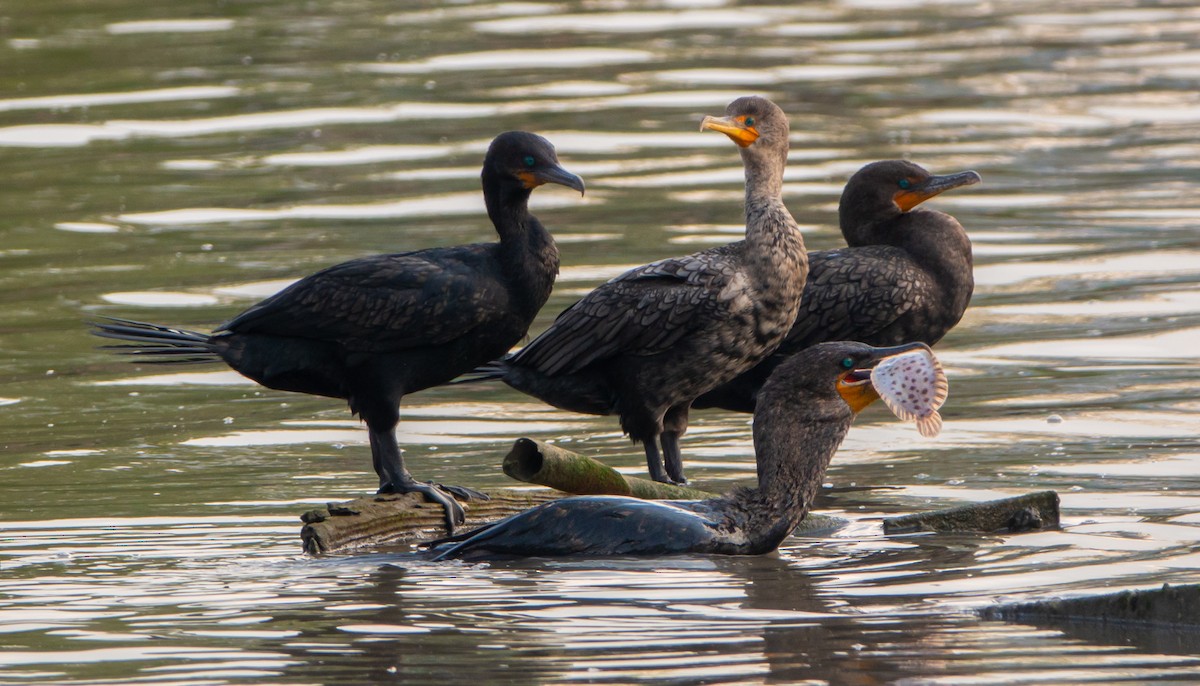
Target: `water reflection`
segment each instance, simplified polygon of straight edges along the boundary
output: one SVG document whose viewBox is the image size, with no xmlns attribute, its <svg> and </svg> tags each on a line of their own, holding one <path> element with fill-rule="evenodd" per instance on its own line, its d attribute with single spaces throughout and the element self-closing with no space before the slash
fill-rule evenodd
<svg viewBox="0 0 1200 686">
<path fill-rule="evenodd" d="M 404 63 L 385 62 L 356 65 L 357 69 L 371 73 L 394 74 L 425 73 L 444 71 L 508 69 L 512 68 L 567 69 L 596 66 L 645 62 L 653 60 L 653 53 L 637 50 L 594 48 L 564 48 L 539 50 L 509 50 L 441 55 L 416 62 Z"/>
<path fill-rule="evenodd" d="M 85 93 L 56 96 L 47 96 L 27 98 L 0 99 L 0 112 L 34 109 L 59 109 L 78 108 L 188 100 L 207 100 L 217 98 L 227 98 L 241 95 L 240 89 L 230 86 L 192 86 L 170 88 L 108 93 Z"/>
<path fill-rule="evenodd" d="M 1200 10 L 1189 5 L 1130 7 L 1082 2 L 996 6 L 863 0 L 795 6 L 668 0 L 643 8 L 607 3 L 474 2 L 412 8 L 377 3 L 296 9 L 269 2 L 196 18 L 124 2 L 66 10 L 17 1 L 3 17 L 6 97 L 0 100 L 4 369 L 0 466 L 0 680 L 52 683 L 520 683 L 603 682 L 1054 683 L 1200 680 L 1193 639 L 1084 627 L 1041 627 L 979 620 L 973 611 L 997 601 L 1196 581 L 1200 491 L 1196 474 L 1198 206 L 1194 199 Z M 927 442 L 867 411 L 834 461 L 820 507 L 850 524 L 819 538 L 791 539 L 777 557 L 513 563 L 493 566 L 431 565 L 408 549 L 315 559 L 300 556 L 297 515 L 305 508 L 370 492 L 375 478 L 356 459 L 366 434 L 337 402 L 268 393 L 227 369 L 143 369 L 92 348 L 80 320 L 111 313 L 209 328 L 310 271 L 364 254 L 491 239 L 478 189 L 478 157 L 496 131 L 528 127 L 546 135 L 590 182 L 586 199 L 539 193 L 533 203 L 560 240 L 564 269 L 534 333 L 581 293 L 634 265 L 730 240 L 741 230 L 742 177 L 727 142 L 695 133 L 698 117 L 747 92 L 766 92 L 786 107 L 795 131 L 785 195 L 813 250 L 840 246 L 833 217 L 845 177 L 869 160 L 907 156 L 932 168 L 977 168 L 988 181 L 981 192 L 933 201 L 962 220 L 975 242 L 977 294 L 964 322 L 938 346 L 954 382 L 942 439 Z M 508 485 L 496 467 L 515 435 L 535 433 L 639 473 L 642 456 L 606 421 L 553 411 L 503 388 L 437 389 L 405 400 L 406 457 L 432 477 L 487 487 Z M 1048 488 L 1062 493 L 1065 529 L 1023 536 L 882 536 L 882 516 Z M 696 482 L 718 490 L 753 477 L 747 418 L 708 411 L 693 417 Z"/>
</svg>

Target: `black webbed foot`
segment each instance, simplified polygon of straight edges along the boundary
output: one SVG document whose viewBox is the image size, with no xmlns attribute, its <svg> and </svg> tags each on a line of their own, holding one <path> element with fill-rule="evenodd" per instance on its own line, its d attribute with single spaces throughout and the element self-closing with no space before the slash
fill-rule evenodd
<svg viewBox="0 0 1200 686">
<path fill-rule="evenodd" d="M 423 495 L 426 501 L 435 504 L 439 504 L 443 507 L 445 515 L 445 527 L 448 534 L 453 534 L 457 526 L 465 522 L 465 512 L 461 505 L 439 485 L 425 482 L 410 481 L 398 484 L 394 482 L 381 486 L 378 493 L 382 494 L 393 493 L 419 493 Z M 462 487 L 450 487 L 457 489 Z"/>
</svg>

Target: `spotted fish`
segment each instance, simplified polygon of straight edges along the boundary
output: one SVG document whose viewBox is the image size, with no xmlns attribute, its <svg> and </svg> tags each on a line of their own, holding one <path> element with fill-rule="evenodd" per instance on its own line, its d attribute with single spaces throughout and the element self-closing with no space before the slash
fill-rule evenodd
<svg viewBox="0 0 1200 686">
<path fill-rule="evenodd" d="M 916 350 L 886 358 L 874 367 L 871 373 L 872 384 L 890 410 L 902 421 L 915 421 L 921 436 L 931 437 L 938 435 L 942 426 L 942 420 L 937 410 L 943 405 L 948 395 L 948 383 L 939 361 L 929 350 Z"/>
</svg>

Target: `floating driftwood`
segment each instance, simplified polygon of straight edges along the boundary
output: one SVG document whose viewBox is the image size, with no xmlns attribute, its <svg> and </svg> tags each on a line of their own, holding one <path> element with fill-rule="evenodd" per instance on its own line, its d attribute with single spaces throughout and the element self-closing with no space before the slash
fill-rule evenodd
<svg viewBox="0 0 1200 686">
<path fill-rule="evenodd" d="M 444 534 L 444 511 L 440 505 L 427 503 L 419 493 L 398 495 L 379 495 L 338 503 L 329 503 L 326 507 L 305 512 L 300 519 L 305 523 L 300 534 L 305 552 L 316 554 L 372 547 L 430 539 Z M 535 505 L 562 496 L 551 491 L 514 489 L 503 489 L 487 492 L 491 499 L 486 501 L 470 501 L 463 504 L 466 515 L 465 527 L 473 528 L 527 509 Z"/>
<path fill-rule="evenodd" d="M 715 497 L 714 493 L 662 483 L 636 477 L 625 476 L 602 462 L 559 447 L 529 438 L 519 438 L 503 461 L 504 473 L 516 480 L 545 486 L 576 495 L 624 495 L 650 500 L 693 500 Z"/>
<path fill-rule="evenodd" d="M 565 495 L 622 495 L 648 499 L 694 500 L 714 497 L 713 493 L 625 476 L 596 460 L 550 444 L 527 438 L 518 439 L 502 464 L 505 473 L 514 479 L 555 489 L 551 490 L 499 489 L 488 493 L 492 500 L 463 502 L 467 528 L 477 527 Z M 315 554 L 407 543 L 442 536 L 444 517 L 442 507 L 426 503 L 420 494 L 375 496 L 334 504 L 305 513 L 301 518 L 304 524 L 301 534 L 305 551 Z M 1058 495 L 1050 491 L 933 512 L 893 518 L 884 522 L 885 534 L 921 531 L 1009 531 L 1058 526 Z M 795 533 L 816 535 L 845 525 L 845 519 L 809 513 Z"/>
<path fill-rule="evenodd" d="M 1043 600 L 989 607 L 982 611 L 984 618 L 1014 621 L 1055 622 L 1085 619 L 1106 622 L 1135 623 L 1178 626 L 1200 626 L 1200 583 L 1180 586 L 1164 585 L 1161 589 L 1129 590 L 1116 593 L 1063 599 Z"/>
<path fill-rule="evenodd" d="M 1043 491 L 1010 498 L 971 504 L 953 508 L 890 518 L 883 520 L 884 534 L 896 534 L 920 532 L 977 532 L 988 533 L 1002 531 L 1016 532 L 1058 527 L 1060 523 L 1058 494 L 1053 491 Z"/>
</svg>

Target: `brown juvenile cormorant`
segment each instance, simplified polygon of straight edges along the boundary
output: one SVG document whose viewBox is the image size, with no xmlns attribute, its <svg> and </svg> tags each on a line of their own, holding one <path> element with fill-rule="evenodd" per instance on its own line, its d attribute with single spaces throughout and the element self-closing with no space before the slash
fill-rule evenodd
<svg viewBox="0 0 1200 686">
<path fill-rule="evenodd" d="M 501 355 L 520 340 L 549 295 L 559 268 L 559 252 L 551 235 L 527 209 L 531 189 L 548 182 L 584 191 L 583 181 L 560 166 L 553 146 L 544 138 L 528 132 L 508 132 L 495 137 L 486 154 L 481 175 L 486 207 L 501 241 L 364 257 L 333 266 L 305 278 L 241 313 L 209 334 L 119 319 L 95 323 L 95 335 L 137 343 L 110 347 L 160 363 L 225 361 L 232 368 L 268 388 L 346 399 L 368 427 L 374 468 L 380 478 L 380 493 L 418 492 L 444 507 L 446 527 L 451 531 L 463 520 L 463 510 L 447 492 L 466 498 L 487 497 L 470 489 L 415 481 L 406 467 L 395 434 L 402 397 L 442 383 Z"/>
<path fill-rule="evenodd" d="M 753 424 L 753 438 L 757 464 L 758 487 L 740 487 L 723 496 L 700 501 L 649 501 L 620 496 L 577 496 L 549 502 L 487 526 L 432 544 L 443 545 L 435 560 L 515 556 L 569 556 L 656 555 L 698 553 L 738 555 L 762 554 L 775 550 L 805 517 L 820 487 L 829 461 L 844 439 L 856 414 L 878 397 L 866 368 L 889 356 L 927 347 L 921 342 L 883 349 L 852 342 L 828 342 L 810 348 L 786 359 L 763 386 Z M 934 393 L 934 388 L 924 387 L 917 392 Z"/>
<path fill-rule="evenodd" d="M 521 350 L 483 369 L 469 380 L 502 378 L 507 384 L 559 408 L 588 414 L 619 415 L 621 427 L 632 439 L 644 445 L 650 476 L 659 482 L 684 483 L 678 440 L 685 430 L 691 400 L 758 363 L 780 343 L 794 321 L 808 269 L 802 236 L 781 199 L 782 176 L 788 152 L 788 120 L 778 106 L 763 97 L 742 97 L 730 103 L 724 117 L 705 117 L 701 128 L 725 133 L 739 146 L 745 170 L 746 239 L 687 256 L 665 259 L 629 271 L 603 284 L 560 314 L 550 327 Z"/>
<path fill-rule="evenodd" d="M 718 408 L 753 413 L 756 395 L 773 370 L 790 355 L 822 341 L 853 340 L 883 347 L 917 340 L 932 346 L 960 321 L 973 293 L 972 244 L 960 223 L 948 214 L 915 206 L 947 190 L 980 182 L 982 178 L 972 170 L 938 177 L 909 161 L 890 160 L 871 163 L 850 177 L 839 203 L 839 225 L 849 248 L 809 252 L 809 273 L 797 321 L 779 348 L 752 369 L 700 396 L 692 405 L 697 408 Z"/>
</svg>

